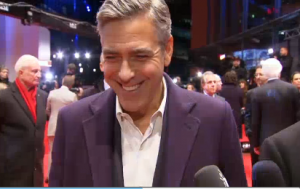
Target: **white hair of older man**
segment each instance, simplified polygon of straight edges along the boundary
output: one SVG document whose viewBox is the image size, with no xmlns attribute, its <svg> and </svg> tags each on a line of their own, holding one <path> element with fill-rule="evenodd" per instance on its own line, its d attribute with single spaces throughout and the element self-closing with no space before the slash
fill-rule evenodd
<svg viewBox="0 0 300 189">
<path fill-rule="evenodd" d="M 272 78 L 279 78 L 282 70 L 282 66 L 280 62 L 276 59 L 274 58 L 270 58 L 266 60 L 261 62 L 262 67 L 262 71 L 263 75 L 269 79 Z"/>
<path fill-rule="evenodd" d="M 20 70 L 24 68 L 29 66 L 31 63 L 36 62 L 38 63 L 39 60 L 35 57 L 31 55 L 25 54 L 27 55 L 22 55 L 17 61 L 15 65 L 15 69 L 16 73 L 19 73 Z"/>
<path fill-rule="evenodd" d="M 220 81 L 221 79 L 221 78 L 218 74 L 214 74 L 216 78 L 217 81 Z"/>
</svg>

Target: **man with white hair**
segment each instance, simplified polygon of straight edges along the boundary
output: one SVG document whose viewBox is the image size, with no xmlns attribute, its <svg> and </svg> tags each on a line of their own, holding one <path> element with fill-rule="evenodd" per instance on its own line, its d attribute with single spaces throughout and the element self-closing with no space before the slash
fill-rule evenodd
<svg viewBox="0 0 300 189">
<path fill-rule="evenodd" d="M 263 62 L 262 63 L 262 72 L 264 76 L 268 79 L 268 82 L 262 86 L 254 90 L 251 95 L 252 108 L 251 112 L 252 116 L 252 138 L 254 147 L 254 151 L 259 155 L 259 148 L 265 139 L 278 132 L 295 123 L 300 120 L 299 93 L 298 89 L 291 84 L 280 80 L 280 74 L 282 70 L 282 66 L 278 60 L 273 58 L 270 58 Z"/>
<path fill-rule="evenodd" d="M 201 85 L 203 90 L 203 94 L 220 100 L 225 101 L 225 98 L 222 97 L 216 94 L 217 92 L 218 83 L 217 85 L 217 79 L 216 75 L 212 72 L 211 71 L 207 71 L 205 72 L 204 72 L 201 78 Z"/>
<path fill-rule="evenodd" d="M 17 74 L 17 77 L 15 81 L 9 88 L 0 91 L 0 187 L 43 187 L 43 168 L 44 146 L 44 131 L 47 117 L 45 113 L 47 96 L 46 93 L 38 89 L 39 82 L 41 77 L 41 69 L 37 58 L 30 55 L 22 55 L 15 64 L 15 70 Z"/>
<path fill-rule="evenodd" d="M 167 4 L 164 0 L 105 0 L 97 15 L 98 26 L 103 52 L 104 60 L 101 64 L 101 69 L 104 73 L 104 78 L 111 88 L 99 94 L 88 97 L 62 109 L 58 116 L 57 127 L 52 156 L 52 164 L 49 182 L 49 187 L 93 187 L 187 187 L 196 186 L 193 177 L 198 170 L 209 165 L 217 165 L 224 174 L 230 186 L 247 186 L 246 182 L 240 145 L 231 109 L 228 103 L 197 93 L 188 91 L 174 84 L 169 76 L 163 70 L 170 64 L 173 52 L 173 38 L 171 34 L 171 18 Z"/>
</svg>

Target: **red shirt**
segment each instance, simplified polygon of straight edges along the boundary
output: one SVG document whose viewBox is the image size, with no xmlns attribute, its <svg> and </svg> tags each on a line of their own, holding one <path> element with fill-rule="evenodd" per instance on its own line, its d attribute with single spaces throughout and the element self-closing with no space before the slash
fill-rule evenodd
<svg viewBox="0 0 300 189">
<path fill-rule="evenodd" d="M 24 86 L 18 78 L 17 78 L 15 82 L 20 92 L 28 107 L 33 117 L 35 124 L 37 119 L 36 108 L 37 103 L 36 101 L 37 87 L 35 87 L 29 90 Z"/>
</svg>

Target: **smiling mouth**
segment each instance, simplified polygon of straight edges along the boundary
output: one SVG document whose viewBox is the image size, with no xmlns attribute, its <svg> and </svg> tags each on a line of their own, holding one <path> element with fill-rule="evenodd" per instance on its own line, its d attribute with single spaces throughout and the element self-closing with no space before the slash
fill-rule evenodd
<svg viewBox="0 0 300 189">
<path fill-rule="evenodd" d="M 133 86 L 128 87 L 122 86 L 122 88 L 126 91 L 131 92 L 137 90 L 141 85 L 142 84 L 138 84 Z"/>
</svg>

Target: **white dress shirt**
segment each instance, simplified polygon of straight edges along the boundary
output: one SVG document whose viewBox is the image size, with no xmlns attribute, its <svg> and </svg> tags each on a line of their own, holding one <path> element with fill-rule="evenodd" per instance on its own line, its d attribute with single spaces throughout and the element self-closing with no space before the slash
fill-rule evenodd
<svg viewBox="0 0 300 189">
<path fill-rule="evenodd" d="M 105 82 L 105 78 L 103 81 L 104 85 L 104 89 L 106 90 L 110 88 L 110 87 L 106 81 Z"/>
<path fill-rule="evenodd" d="M 161 138 L 162 127 L 163 121 L 163 115 L 165 110 L 167 94 L 167 88 L 166 83 L 163 77 L 164 94 L 163 99 L 158 110 L 152 115 L 149 126 L 144 135 L 141 132 L 138 128 L 134 123 L 131 117 L 127 114 L 123 112 L 117 96 L 116 101 L 116 115 L 121 128 L 122 155 L 124 182 L 124 187 L 151 187 L 153 181 L 159 149 Z"/>
</svg>

